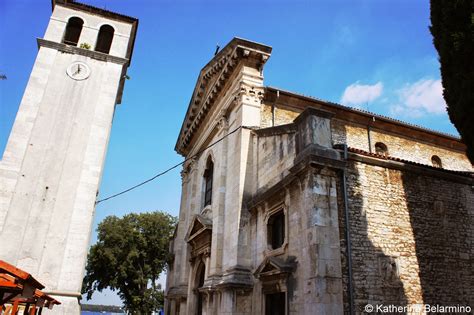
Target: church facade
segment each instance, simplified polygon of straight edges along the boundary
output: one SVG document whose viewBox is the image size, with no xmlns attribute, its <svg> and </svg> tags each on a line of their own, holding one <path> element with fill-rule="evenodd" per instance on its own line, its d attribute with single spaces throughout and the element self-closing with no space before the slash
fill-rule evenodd
<svg viewBox="0 0 474 315">
<path fill-rule="evenodd" d="M 209 61 L 200 73 L 176 145 L 176 151 L 186 158 L 182 172 L 182 192 L 179 222 L 170 246 L 173 257 L 169 264 L 165 312 L 169 314 L 359 314 L 381 305 L 406 307 L 408 313 L 413 313 L 424 304 L 474 307 L 474 181 L 472 165 L 465 156 L 465 147 L 457 138 L 389 118 L 279 89 L 263 86 L 263 68 L 271 53 L 271 47 L 241 39 L 235 38 Z"/>
</svg>

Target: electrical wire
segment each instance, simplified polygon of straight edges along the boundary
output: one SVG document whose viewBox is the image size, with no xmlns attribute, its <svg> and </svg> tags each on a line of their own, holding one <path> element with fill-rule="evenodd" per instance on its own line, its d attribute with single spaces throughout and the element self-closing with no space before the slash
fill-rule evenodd
<svg viewBox="0 0 474 315">
<path fill-rule="evenodd" d="M 212 143 L 198 152 L 192 156 L 177 164 L 169 168 L 164 171 L 159 173 L 148 179 L 120 192 L 99 200 L 95 202 L 96 205 L 100 203 L 111 199 L 119 196 L 137 188 L 146 184 L 165 174 L 192 159 L 199 155 L 206 150 L 217 144 L 229 136 L 241 129 L 247 127 L 240 126 L 235 129 L 226 135 Z"/>
</svg>

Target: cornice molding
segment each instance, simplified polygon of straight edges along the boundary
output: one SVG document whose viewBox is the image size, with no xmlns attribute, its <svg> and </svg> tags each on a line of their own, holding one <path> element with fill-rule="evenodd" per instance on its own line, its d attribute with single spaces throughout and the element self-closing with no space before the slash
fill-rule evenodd
<svg viewBox="0 0 474 315">
<path fill-rule="evenodd" d="M 186 155 L 188 151 L 187 147 L 190 143 L 196 131 L 200 126 L 217 99 L 227 80 L 231 75 L 238 64 L 240 60 L 251 58 L 258 61 L 258 68 L 261 69 L 270 56 L 271 49 L 270 47 L 240 39 L 234 39 L 220 52 L 202 69 L 191 99 L 176 145 L 175 150 L 182 155 Z M 263 98 L 263 89 L 260 96 Z"/>
<path fill-rule="evenodd" d="M 474 185 L 474 177 L 473 173 L 460 171 L 456 171 L 432 167 L 432 166 L 406 160 L 396 159 L 389 159 L 362 151 L 363 150 L 355 150 L 350 148 L 349 150 L 356 151 L 354 152 L 348 151 L 348 159 L 367 164 L 386 168 L 399 170 L 403 172 L 420 174 L 424 176 L 429 176 L 454 182 L 470 185 Z"/>
<path fill-rule="evenodd" d="M 91 50 L 80 48 L 81 47 L 72 46 L 40 38 L 37 38 L 38 49 L 41 47 L 43 47 L 55 49 L 61 52 L 80 55 L 92 58 L 97 60 L 115 63 L 121 65 L 129 65 L 129 59 L 119 57 Z"/>
</svg>

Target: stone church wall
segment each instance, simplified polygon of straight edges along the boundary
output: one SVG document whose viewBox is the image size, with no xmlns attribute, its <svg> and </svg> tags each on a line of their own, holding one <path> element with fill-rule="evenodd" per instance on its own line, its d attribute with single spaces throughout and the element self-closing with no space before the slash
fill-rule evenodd
<svg viewBox="0 0 474 315">
<path fill-rule="evenodd" d="M 287 296 L 289 314 L 342 314 L 341 262 L 339 258 L 339 228 L 337 222 L 337 195 L 336 184 L 339 178 L 336 172 L 326 168 L 318 169 L 309 168 L 300 178 L 293 181 L 287 187 L 276 193 L 255 211 L 250 221 L 251 230 L 250 235 L 252 250 L 252 266 L 255 270 L 267 257 L 274 257 L 286 264 L 291 264 L 295 267 L 286 280 L 271 280 L 274 287 L 285 292 Z M 281 248 L 273 249 L 268 245 L 267 230 L 268 217 L 280 209 L 284 210 L 286 223 L 285 242 Z M 268 284 L 256 278 L 253 290 L 253 299 L 252 314 L 262 314 L 265 298 L 264 293 Z"/>
<path fill-rule="evenodd" d="M 292 109 L 279 107 L 280 106 L 275 106 L 274 126 L 277 126 L 292 123 L 295 118 L 300 114 L 300 112 Z M 272 104 L 262 104 L 261 109 L 261 128 L 272 127 Z"/>
<path fill-rule="evenodd" d="M 348 171 L 348 182 L 350 226 L 356 311 L 361 312 L 366 304 L 378 304 L 409 305 L 413 304 L 466 305 L 473 305 L 474 289 L 474 277 L 472 270 L 474 255 L 474 232 L 471 227 L 474 223 L 474 195 L 470 186 L 464 182 L 443 175 L 442 171 L 430 174 L 419 171 L 394 169 L 350 160 Z M 345 225 L 343 207 L 339 205 L 339 213 L 345 309 L 348 309 L 346 244 L 343 233 Z"/>
<path fill-rule="evenodd" d="M 435 145 L 412 140 L 407 137 L 389 134 L 374 129 L 371 133 L 371 138 L 372 150 L 374 153 L 374 145 L 378 142 L 382 142 L 386 144 L 390 155 L 396 157 L 424 164 L 431 165 L 431 157 L 435 155 L 439 156 L 443 164 L 443 168 L 452 170 L 467 171 L 473 170 L 471 164 L 463 152 L 451 150 Z"/>
<path fill-rule="evenodd" d="M 426 143 L 410 139 L 408 135 L 394 134 L 375 129 L 370 130 L 371 144 L 371 149 L 369 146 L 367 127 L 335 118 L 332 121 L 332 140 L 334 144 L 346 144 L 350 147 L 357 148 L 362 150 L 375 152 L 375 145 L 378 141 L 384 143 L 388 148 L 389 155 L 395 157 L 427 165 L 431 165 L 431 157 L 436 154 L 441 160 L 444 168 L 452 170 L 469 171 L 473 170 L 472 165 L 466 157 L 464 152 L 454 150 L 426 142 Z M 275 107 L 275 126 L 292 123 L 295 118 L 299 115 L 299 111 L 289 108 Z M 271 104 L 266 104 L 262 106 L 261 115 L 262 127 L 268 127 L 272 126 L 272 108 Z"/>
<path fill-rule="evenodd" d="M 427 165 L 431 165 L 431 157 L 436 154 L 441 160 L 444 168 L 452 170 L 468 171 L 472 170 L 472 166 L 466 157 L 464 153 L 432 144 L 413 140 L 406 136 L 392 134 L 379 130 L 373 129 L 370 131 L 371 143 L 371 151 L 375 153 L 375 145 L 378 141 L 384 143 L 387 147 L 389 155 L 395 157 Z M 362 150 L 369 151 L 369 146 L 367 128 L 363 126 L 337 120 L 333 120 L 333 144 L 344 144 L 344 139 L 349 147 L 357 148 Z"/>
<path fill-rule="evenodd" d="M 473 224 L 473 180 L 466 175 L 430 167 L 433 154 L 439 156 L 445 169 L 470 171 L 472 167 L 461 151 L 462 145 L 455 139 L 377 118 L 320 101 L 262 87 L 261 66 L 268 56 L 245 49 L 229 55 L 239 62 L 226 83 L 219 88 L 220 94 L 192 138 L 180 137 L 178 152 L 189 157 L 219 139 L 223 140 L 186 163 L 183 169 L 183 188 L 179 226 L 174 243 L 176 258 L 174 262 L 175 276 L 169 278 L 167 293 L 171 314 L 193 312 L 202 301 L 203 314 L 260 314 L 286 307 L 289 314 L 341 314 L 348 309 L 348 273 L 345 236 L 343 174 L 347 172 L 348 204 L 350 215 L 349 230 L 351 235 L 355 305 L 361 314 L 365 305 L 382 303 L 400 306 L 422 303 L 467 304 L 472 295 L 473 279 L 469 268 L 473 262 L 474 233 L 469 229 Z M 351 148 L 375 152 L 375 142 L 383 142 L 388 148 L 389 156 L 424 164 L 420 165 L 387 159 L 350 149 L 348 163 L 334 144 L 346 144 Z M 204 173 L 209 156 L 214 163 L 212 204 L 203 207 Z M 191 108 L 202 101 L 197 92 L 190 103 Z M 369 148 L 368 126 L 373 123 Z M 190 114 L 182 124 L 193 123 Z M 196 293 L 205 292 L 204 298 Z"/>
<path fill-rule="evenodd" d="M 257 144 L 256 157 L 258 166 L 257 170 L 257 190 L 272 186 L 278 182 L 288 174 L 288 169 L 293 165 L 293 161 L 295 157 L 295 140 L 294 133 L 282 134 L 266 137 L 256 137 Z"/>
</svg>

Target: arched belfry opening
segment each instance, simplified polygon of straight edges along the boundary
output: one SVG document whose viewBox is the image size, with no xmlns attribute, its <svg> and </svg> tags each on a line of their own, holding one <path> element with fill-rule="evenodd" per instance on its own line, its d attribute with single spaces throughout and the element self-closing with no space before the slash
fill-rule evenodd
<svg viewBox="0 0 474 315">
<path fill-rule="evenodd" d="M 65 33 L 63 39 L 63 43 L 64 43 L 68 45 L 77 46 L 80 36 L 84 22 L 81 18 L 77 17 L 71 17 L 68 22 L 66 28 Z"/>
<path fill-rule="evenodd" d="M 95 49 L 96 51 L 108 54 L 110 51 L 111 46 L 114 34 L 114 28 L 109 25 L 102 25 L 99 31 L 99 32 Z"/>
</svg>

